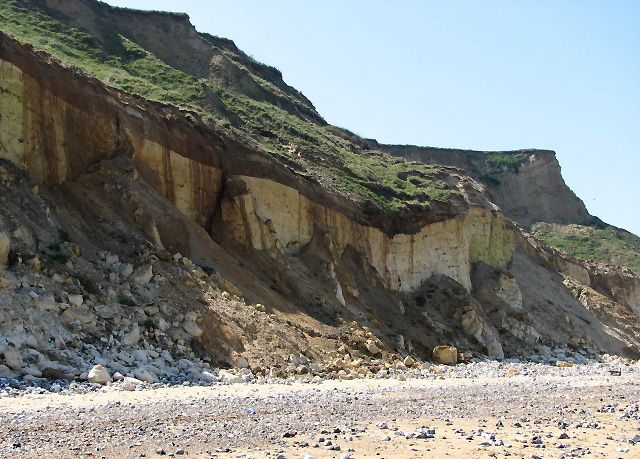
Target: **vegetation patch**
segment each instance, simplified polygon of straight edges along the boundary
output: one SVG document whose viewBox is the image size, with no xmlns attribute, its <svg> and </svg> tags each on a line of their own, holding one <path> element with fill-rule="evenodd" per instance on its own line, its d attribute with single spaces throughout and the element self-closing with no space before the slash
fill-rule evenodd
<svg viewBox="0 0 640 459">
<path fill-rule="evenodd" d="M 59 244 L 58 242 L 58 248 L 60 244 L 61 243 L 66 242 L 70 242 L 70 236 L 68 232 L 62 229 L 58 229 L 58 234 L 60 242 Z"/>
<path fill-rule="evenodd" d="M 491 169 L 493 171 L 497 172 L 505 170 L 511 170 L 517 172 L 522 164 L 526 160 L 526 155 L 519 153 L 495 152 L 497 153 L 491 153 L 487 155 L 486 163 Z"/>
<path fill-rule="evenodd" d="M 563 225 L 540 223 L 531 228 L 533 235 L 553 247 L 582 260 L 591 260 L 607 264 L 625 266 L 640 276 L 640 237 L 621 229 L 601 223 L 597 223 L 589 226 L 581 225 Z"/>
<path fill-rule="evenodd" d="M 136 306 L 136 305 L 135 301 L 126 295 L 124 294 L 119 294 L 117 298 L 118 303 L 122 304 L 123 305 L 132 307 Z"/>
<path fill-rule="evenodd" d="M 99 290 L 98 286 L 96 285 L 94 281 L 85 275 L 81 274 L 77 275 L 78 280 L 84 289 L 89 293 L 94 294 L 98 294 Z"/>
</svg>

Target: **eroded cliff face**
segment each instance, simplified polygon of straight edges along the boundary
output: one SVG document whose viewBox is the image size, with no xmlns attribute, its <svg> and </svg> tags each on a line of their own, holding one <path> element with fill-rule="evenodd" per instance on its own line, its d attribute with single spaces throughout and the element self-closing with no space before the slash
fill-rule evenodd
<svg viewBox="0 0 640 459">
<path fill-rule="evenodd" d="M 232 176 L 227 185 L 228 192 L 222 205 L 223 231 L 237 243 L 258 250 L 278 251 L 295 255 L 311 242 L 316 232 L 328 235 L 333 257 L 337 262 L 348 247 L 356 250 L 376 271 L 388 289 L 403 292 L 414 292 L 432 275 L 446 275 L 471 290 L 470 268 L 473 263 L 483 261 L 499 269 L 505 268 L 511 258 L 514 238 L 512 229 L 501 216 L 487 209 L 475 208 L 458 218 L 428 225 L 415 234 L 398 234 L 391 237 L 376 228 L 364 226 L 333 210 L 313 202 L 294 189 L 266 179 L 244 176 Z"/>
<path fill-rule="evenodd" d="M 79 176 L 92 164 L 100 160 L 110 158 L 124 150 L 130 150 L 139 162 L 141 174 L 164 196 L 175 204 L 177 208 L 191 219 L 203 225 L 208 221 L 220 187 L 220 169 L 187 158 L 170 149 L 118 125 L 113 118 L 97 111 L 85 111 L 66 102 L 38 84 L 35 80 L 7 61 L 0 61 L 0 103 L 3 108 L 3 115 L 0 121 L 0 157 L 7 159 L 25 169 L 40 183 L 46 185 L 59 184 Z"/>
<path fill-rule="evenodd" d="M 554 153 L 544 152 L 529 154 L 519 167 L 516 172 L 505 170 L 495 173 L 495 179 L 498 183 L 491 188 L 491 194 L 502 210 L 513 219 L 528 228 L 535 222 L 582 223 L 591 220 L 584 204 L 566 184 L 561 174 L 561 168 Z"/>
<path fill-rule="evenodd" d="M 25 53 L 16 60 L 23 68 L 1 59 L 0 100 L 7 113 L 0 121 L 0 156 L 26 169 L 35 180 L 45 185 L 55 185 L 80 176 L 94 163 L 121 153 L 130 154 L 134 159 L 141 177 L 190 219 L 202 226 L 207 226 L 221 209 L 224 224 L 219 228 L 220 236 L 257 250 L 277 250 L 294 255 L 312 240 L 315 231 L 327 234 L 332 242 L 332 250 L 337 260 L 348 246 L 354 249 L 378 272 L 386 287 L 395 291 L 412 292 L 433 274 L 444 274 L 461 283 L 467 290 L 471 289 L 470 268 L 473 262 L 482 261 L 503 269 L 510 259 L 513 248 L 512 230 L 502 217 L 488 209 L 476 208 L 458 217 L 418 228 L 407 228 L 407 234 L 388 235 L 381 229 L 363 224 L 325 202 L 312 200 L 298 189 L 263 176 L 270 174 L 263 168 L 254 169 L 262 176 L 232 175 L 239 166 L 221 160 L 221 148 L 207 144 L 205 150 L 193 150 L 203 145 L 190 138 L 188 142 L 181 142 L 184 138 L 200 135 L 195 128 L 166 126 L 164 119 L 129 100 L 122 95 L 58 73 L 46 83 L 29 74 L 35 65 Z M 20 47 L 5 40 L 6 56 Z M 78 92 L 67 91 L 69 85 Z"/>
<path fill-rule="evenodd" d="M 490 152 L 391 145 L 385 145 L 385 149 L 395 155 L 427 163 L 449 165 L 463 169 L 486 186 L 489 197 L 504 213 L 507 217 L 528 228 L 535 222 L 553 222 L 563 224 L 588 222 L 591 218 L 584 204 L 566 184 L 561 174 L 561 168 L 554 151 L 545 150 L 525 150 L 510 152 Z M 501 166 L 491 162 L 491 155 L 500 155 L 521 156 L 521 161 L 515 166 Z"/>
<path fill-rule="evenodd" d="M 227 262 L 216 258 L 212 241 L 180 232 L 189 225 L 167 216 L 166 206 L 170 202 L 184 217 L 203 228 L 231 254 L 251 265 L 245 268 L 252 276 L 241 285 L 256 302 L 286 303 L 298 315 L 310 314 L 320 322 L 333 323 L 343 316 L 365 323 L 389 343 L 400 338 L 426 354 L 442 340 L 495 357 L 548 344 L 567 342 L 567 329 L 577 346 L 587 343 L 614 352 L 635 352 L 638 339 L 622 331 L 624 323 L 614 320 L 607 326 L 616 333 L 592 332 L 580 317 L 598 323 L 605 313 L 577 293 L 583 287 L 593 288 L 622 307 L 638 311 L 637 289 L 633 279 L 611 284 L 606 278 L 596 281 L 593 269 L 579 262 L 545 255 L 544 250 L 527 239 L 491 202 L 506 207 L 507 215 L 520 215 L 519 220 L 572 213 L 560 204 L 544 204 L 545 195 L 565 193 L 554 174 L 555 158 L 546 153 L 530 153 L 517 174 L 508 171 L 496 172 L 497 184 L 483 186 L 453 169 L 448 179 L 459 189 L 465 205 L 434 203 L 434 210 L 414 215 L 386 213 L 360 202 L 351 202 L 324 186 L 185 113 L 175 109 L 135 98 L 68 69 L 0 34 L 0 156 L 26 171 L 38 184 L 53 188 L 83 179 L 99 162 L 123 156 L 136 165 L 134 177 L 155 193 L 159 203 L 145 207 L 129 196 L 127 200 L 134 219 L 154 246 L 182 252 L 206 266 L 218 266 Z M 534 195 L 542 201 L 523 210 L 520 203 Z M 467 155 L 453 155 L 450 163 L 459 167 Z M 470 175 L 479 174 L 486 165 L 477 164 Z M 578 219 L 582 211 L 568 200 L 570 206 Z M 504 204 L 510 192 L 518 198 Z M 580 284 L 564 285 L 567 277 Z M 406 353 L 405 343 L 397 349 Z M 537 180 L 541 189 L 532 188 Z"/>
<path fill-rule="evenodd" d="M 91 103 L 85 100 L 83 108 L 68 104 L 12 63 L 5 60 L 0 60 L 0 102 L 2 109 L 2 118 L 0 118 L 0 156 L 13 162 L 26 170 L 39 182 L 46 185 L 57 184 L 76 177 L 83 173 L 90 164 L 113 155 L 119 150 L 121 143 L 121 136 L 112 118 L 101 116 L 97 109 L 93 114 L 90 108 Z"/>
</svg>

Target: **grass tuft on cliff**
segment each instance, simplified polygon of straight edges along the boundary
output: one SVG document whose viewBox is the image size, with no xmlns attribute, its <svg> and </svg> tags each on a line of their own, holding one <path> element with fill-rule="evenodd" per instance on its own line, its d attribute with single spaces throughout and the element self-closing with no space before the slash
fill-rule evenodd
<svg viewBox="0 0 640 459">
<path fill-rule="evenodd" d="M 640 276 L 640 237 L 621 229 L 598 222 L 590 226 L 572 224 L 566 225 L 539 223 L 532 228 L 533 235 L 551 246 L 582 260 L 592 260 L 604 263 L 623 266 L 630 269 Z"/>
<path fill-rule="evenodd" d="M 496 152 L 487 154 L 486 162 L 492 171 L 496 172 L 504 170 L 508 170 L 517 171 L 526 158 L 526 154 L 505 152 Z"/>
<path fill-rule="evenodd" d="M 197 35 L 213 57 L 209 74 L 203 75 L 184 67 L 176 68 L 147 49 L 123 23 L 104 13 L 128 14 L 126 10 L 110 9 L 105 5 L 89 2 L 83 4 L 95 7 L 95 18 L 83 18 L 93 25 L 93 30 L 84 29 L 71 18 L 48 8 L 44 0 L 3 0 L 0 4 L 0 29 L 19 40 L 47 53 L 67 65 L 73 66 L 113 87 L 141 97 L 192 112 L 207 124 L 226 130 L 258 149 L 272 155 L 286 166 L 321 183 L 327 188 L 356 199 L 370 201 L 380 208 L 393 211 L 431 207 L 434 201 L 454 205 L 461 201 L 461 196 L 455 185 L 446 180 L 448 173 L 443 167 L 407 161 L 380 151 L 369 151 L 340 135 L 335 128 L 326 124 L 303 95 L 283 82 L 279 71 L 254 60 L 236 48 L 232 41 L 204 34 Z M 176 21 L 187 21 L 183 16 L 176 16 Z"/>
</svg>

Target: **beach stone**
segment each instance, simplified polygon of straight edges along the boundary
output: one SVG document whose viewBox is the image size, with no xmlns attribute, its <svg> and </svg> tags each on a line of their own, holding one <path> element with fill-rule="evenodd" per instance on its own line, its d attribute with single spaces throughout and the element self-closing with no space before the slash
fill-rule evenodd
<svg viewBox="0 0 640 459">
<path fill-rule="evenodd" d="M 406 367 L 410 368 L 414 366 L 416 363 L 416 361 L 410 356 L 406 356 L 403 361 L 403 363 Z"/>
<path fill-rule="evenodd" d="M 108 383 L 112 381 L 112 379 L 107 369 L 103 366 L 98 364 L 92 367 L 88 374 L 87 379 L 89 382 L 103 385 Z"/>
</svg>

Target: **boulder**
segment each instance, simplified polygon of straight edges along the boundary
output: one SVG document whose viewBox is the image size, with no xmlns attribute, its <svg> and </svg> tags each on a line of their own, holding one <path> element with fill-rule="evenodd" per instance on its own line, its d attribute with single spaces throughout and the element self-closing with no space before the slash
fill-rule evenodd
<svg viewBox="0 0 640 459">
<path fill-rule="evenodd" d="M 42 372 L 34 365 L 29 365 L 21 370 L 22 374 L 25 376 L 30 376 L 35 378 L 39 378 L 42 376 Z"/>
<path fill-rule="evenodd" d="M 7 378 L 15 376 L 11 369 L 8 367 L 4 365 L 0 364 L 0 378 Z"/>
<path fill-rule="evenodd" d="M 476 310 L 472 309 L 461 315 L 461 324 L 465 333 L 473 337 L 482 345 L 486 348 L 489 357 L 500 359 L 504 358 L 504 353 L 501 345 L 497 337 L 497 333 L 494 327 L 487 322 L 481 319 Z"/>
<path fill-rule="evenodd" d="M 134 270 L 131 276 L 134 282 L 141 284 L 148 284 L 151 280 L 153 276 L 153 270 L 152 265 L 148 264 L 149 265 L 144 265 L 139 267 Z"/>
<path fill-rule="evenodd" d="M 56 380 L 68 380 L 73 378 L 68 376 L 63 370 L 49 366 L 47 366 L 42 369 L 42 377 L 49 379 Z"/>
<path fill-rule="evenodd" d="M 116 316 L 118 312 L 115 306 L 111 305 L 100 304 L 94 307 L 95 311 L 100 318 L 105 319 L 112 319 Z"/>
<path fill-rule="evenodd" d="M 146 368 L 139 368 L 135 370 L 134 369 L 133 375 L 134 373 L 135 378 L 141 381 L 149 383 L 155 383 L 159 381 L 156 375 Z"/>
<path fill-rule="evenodd" d="M 106 263 L 110 264 L 114 264 L 119 262 L 119 259 L 117 255 L 109 253 L 105 255 L 105 259 Z"/>
<path fill-rule="evenodd" d="M 62 315 L 64 318 L 71 322 L 77 321 L 83 324 L 91 324 L 96 322 L 96 317 L 87 306 L 83 305 L 79 307 L 70 307 L 66 309 Z"/>
<path fill-rule="evenodd" d="M 197 338 L 198 337 L 202 336 L 203 331 L 198 325 L 191 321 L 185 321 L 183 325 L 184 330 L 190 335 Z"/>
<path fill-rule="evenodd" d="M 112 379 L 108 371 L 104 366 L 100 365 L 96 365 L 91 368 L 88 374 L 87 379 L 90 383 L 101 384 L 103 385 L 111 382 Z"/>
<path fill-rule="evenodd" d="M 137 363 L 145 363 L 149 360 L 148 359 L 147 351 L 146 351 L 142 349 L 137 349 L 132 352 L 133 356 Z"/>
<path fill-rule="evenodd" d="M 140 330 L 136 323 L 130 332 L 125 334 L 122 338 L 121 343 L 126 346 L 132 346 L 136 344 L 141 339 L 141 335 Z"/>
<path fill-rule="evenodd" d="M 404 360 L 403 361 L 404 365 L 409 368 L 413 367 L 416 363 L 416 361 L 410 356 L 406 356 Z"/>
<path fill-rule="evenodd" d="M 83 304 L 84 300 L 83 296 L 78 294 L 70 294 L 72 295 L 68 295 L 68 299 L 69 303 L 70 304 L 74 306 L 80 306 Z"/>
<path fill-rule="evenodd" d="M 218 378 L 219 378 L 221 382 L 229 384 L 241 383 L 245 381 L 243 379 L 241 376 L 237 375 L 230 371 L 226 370 L 220 370 L 218 373 Z"/>
<path fill-rule="evenodd" d="M 15 371 L 19 371 L 22 367 L 24 362 L 21 354 L 19 350 L 11 348 L 4 350 L 3 354 L 4 360 L 4 364 L 10 368 Z"/>
<path fill-rule="evenodd" d="M 127 279 L 128 278 L 133 274 L 134 270 L 132 265 L 130 264 L 124 264 L 121 269 L 120 273 L 123 279 Z"/>
<path fill-rule="evenodd" d="M 201 373 L 200 378 L 205 381 L 208 382 L 216 382 L 218 379 L 214 374 L 207 370 L 203 370 Z"/>
<path fill-rule="evenodd" d="M 372 341 L 370 339 L 366 344 L 367 351 L 372 355 L 377 355 L 382 353 L 381 349 Z"/>
<path fill-rule="evenodd" d="M 121 389 L 125 391 L 135 391 L 136 389 L 139 384 L 135 384 L 129 380 L 135 380 L 135 378 L 125 378 L 122 382 L 120 386 Z"/>
<path fill-rule="evenodd" d="M 168 330 L 170 328 L 170 324 L 162 317 L 159 317 L 157 321 L 157 327 L 159 330 L 164 331 Z"/>
<path fill-rule="evenodd" d="M 136 390 L 136 388 L 142 384 L 142 383 L 143 382 L 138 379 L 126 376 L 122 379 L 122 383 L 120 384 L 120 388 L 123 390 L 129 391 L 130 392 Z"/>
<path fill-rule="evenodd" d="M 8 258 L 11 246 L 9 237 L 5 232 L 0 232 L 0 266 L 7 265 L 8 261 Z"/>
<path fill-rule="evenodd" d="M 436 346 L 433 350 L 433 359 L 437 362 L 442 364 L 453 365 L 457 364 L 457 356 L 458 352 L 456 347 L 452 346 Z"/>
</svg>

